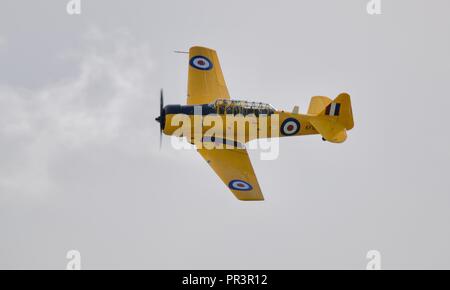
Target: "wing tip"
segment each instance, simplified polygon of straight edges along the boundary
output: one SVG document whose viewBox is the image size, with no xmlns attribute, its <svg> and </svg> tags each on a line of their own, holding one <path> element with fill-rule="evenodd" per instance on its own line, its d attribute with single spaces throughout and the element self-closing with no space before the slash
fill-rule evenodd
<svg viewBox="0 0 450 290">
<path fill-rule="evenodd" d="M 197 45 L 195 45 L 189 48 L 189 52 L 192 52 L 194 50 L 206 50 L 212 52 L 217 52 L 214 49 L 203 46 Z"/>
<path fill-rule="evenodd" d="M 262 199 L 238 199 L 239 201 L 244 202 L 263 202 L 265 201 L 263 197 Z"/>
<path fill-rule="evenodd" d="M 238 200 L 241 201 L 246 202 L 253 201 L 251 202 L 256 202 L 260 201 L 261 202 L 265 200 L 264 196 L 252 197 L 244 197 L 236 195 L 235 195 Z"/>
</svg>

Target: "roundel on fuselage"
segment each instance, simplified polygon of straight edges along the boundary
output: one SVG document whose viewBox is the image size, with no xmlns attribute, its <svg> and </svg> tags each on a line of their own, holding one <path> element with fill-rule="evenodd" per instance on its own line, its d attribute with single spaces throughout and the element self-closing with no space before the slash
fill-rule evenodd
<svg viewBox="0 0 450 290">
<path fill-rule="evenodd" d="M 301 125 L 300 125 L 299 121 L 293 118 L 292 118 L 285 119 L 280 128 L 281 133 L 286 136 L 291 136 L 297 134 L 300 130 Z"/>
</svg>

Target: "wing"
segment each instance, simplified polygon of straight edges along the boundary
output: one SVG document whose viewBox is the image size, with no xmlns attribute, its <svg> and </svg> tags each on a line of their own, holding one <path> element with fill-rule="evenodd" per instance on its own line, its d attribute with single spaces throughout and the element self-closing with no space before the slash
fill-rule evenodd
<svg viewBox="0 0 450 290">
<path fill-rule="evenodd" d="M 189 51 L 189 61 L 188 84 L 188 91 L 187 104 L 191 105 L 212 103 L 217 99 L 228 99 L 230 98 L 221 69 L 216 51 L 202 47 L 192 47 Z"/>
<path fill-rule="evenodd" d="M 236 148 L 234 149 L 198 149 L 198 151 L 207 162 L 230 190 L 231 190 L 237 199 L 245 201 L 262 201 L 264 198 L 259 185 L 246 149 L 240 149 Z"/>
</svg>

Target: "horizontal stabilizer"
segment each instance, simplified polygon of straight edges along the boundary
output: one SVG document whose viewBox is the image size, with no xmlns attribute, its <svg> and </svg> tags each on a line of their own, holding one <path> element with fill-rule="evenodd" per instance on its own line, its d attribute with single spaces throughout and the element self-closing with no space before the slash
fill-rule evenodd
<svg viewBox="0 0 450 290">
<path fill-rule="evenodd" d="M 332 101 L 330 98 L 322 96 L 315 96 L 311 98 L 311 99 L 308 111 L 309 116 L 310 115 L 318 115 L 324 111 L 324 110 Z"/>
<path fill-rule="evenodd" d="M 329 120 L 321 119 L 314 119 L 309 121 L 311 122 L 311 123 L 315 128 L 322 136 L 325 140 L 334 143 L 341 143 L 345 141 L 347 137 L 346 131 L 345 127 L 341 124 L 336 122 L 330 122 Z"/>
</svg>

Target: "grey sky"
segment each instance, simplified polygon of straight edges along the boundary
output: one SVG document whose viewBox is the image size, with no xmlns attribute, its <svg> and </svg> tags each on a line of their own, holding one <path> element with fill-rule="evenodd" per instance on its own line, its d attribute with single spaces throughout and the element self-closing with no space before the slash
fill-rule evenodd
<svg viewBox="0 0 450 290">
<path fill-rule="evenodd" d="M 382 15 L 371 16 L 366 13 L 366 0 L 262 1 L 130 1 L 82 0 L 82 15 L 68 16 L 64 7 L 68 1 L 54 0 L 32 1 L 2 0 L 0 15 L 0 268 L 65 268 L 67 251 L 75 248 L 81 252 L 83 268 L 184 268 L 365 269 L 367 251 L 375 249 L 381 252 L 383 268 L 450 268 L 450 199 L 447 179 L 450 171 L 450 138 L 447 133 L 449 97 L 450 56 L 450 4 L 447 0 L 382 1 Z M 352 97 L 355 125 L 344 145 L 323 143 L 319 136 L 281 139 L 280 157 L 274 161 L 260 161 L 258 152 L 251 152 L 252 161 L 266 199 L 265 203 L 244 203 L 236 200 L 215 174 L 195 151 L 175 151 L 166 137 L 162 152 L 158 151 L 158 90 L 164 86 L 167 103 L 185 103 L 188 59 L 171 51 L 186 50 L 194 44 L 217 49 L 230 93 L 233 97 L 271 103 L 277 108 L 289 110 L 296 104 L 305 113 L 311 96 L 322 95 L 333 97 L 346 90 Z"/>
</svg>

